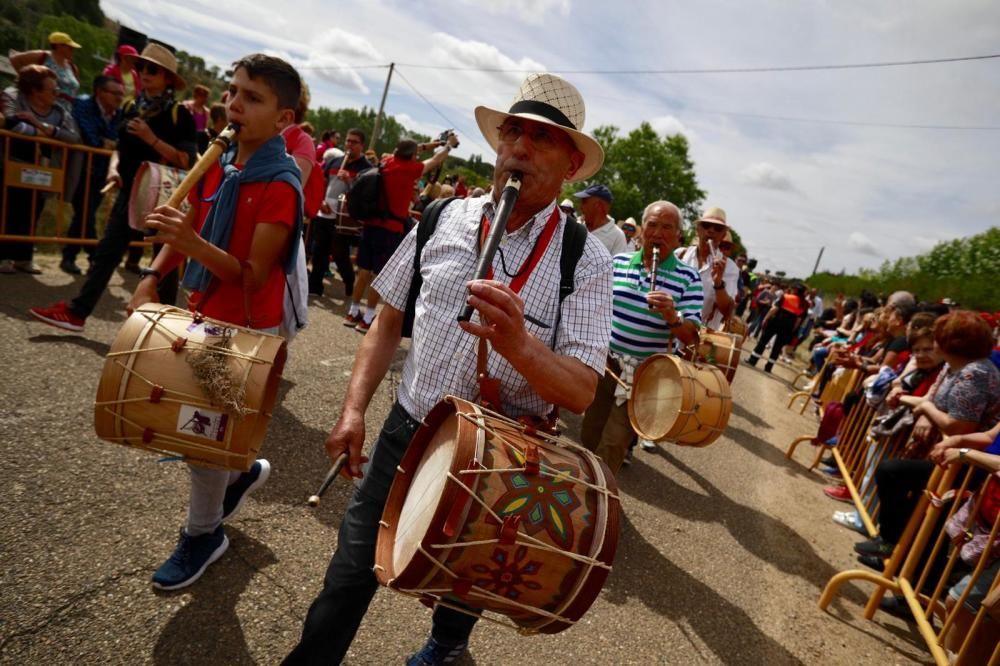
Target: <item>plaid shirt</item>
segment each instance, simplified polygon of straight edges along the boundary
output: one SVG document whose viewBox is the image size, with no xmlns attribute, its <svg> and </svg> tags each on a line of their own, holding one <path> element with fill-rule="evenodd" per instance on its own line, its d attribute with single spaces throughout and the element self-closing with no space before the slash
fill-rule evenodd
<svg viewBox="0 0 1000 666">
<path fill-rule="evenodd" d="M 422 288 L 417 300 L 411 350 L 404 365 L 398 396 L 400 404 L 416 419 L 422 419 L 445 394 L 452 394 L 465 399 L 475 399 L 479 393 L 476 371 L 478 338 L 461 330 L 456 319 L 468 296 L 466 283 L 473 278 L 478 254 L 478 236 L 481 218 L 485 211 L 492 215 L 493 202 L 486 197 L 456 201 L 443 210 L 435 231 L 423 249 L 421 260 Z M 574 357 L 600 374 L 604 373 L 611 326 L 612 261 L 601 243 L 589 235 L 574 275 L 574 292 L 559 305 L 560 261 L 565 214 L 561 213 L 559 223 L 547 249 L 519 295 L 524 302 L 524 313 L 536 322 L 525 320 L 526 330 L 560 355 Z M 543 415 L 552 409 L 499 353 L 489 353 L 488 372 L 500 380 L 502 407 L 513 418 L 524 414 Z M 556 205 L 553 201 L 515 232 L 505 234 L 493 264 L 494 279 L 510 284 L 508 273 L 516 272 L 524 263 Z M 387 304 L 404 311 L 412 274 L 416 240 L 416 228 L 408 234 L 373 285 Z"/>
</svg>

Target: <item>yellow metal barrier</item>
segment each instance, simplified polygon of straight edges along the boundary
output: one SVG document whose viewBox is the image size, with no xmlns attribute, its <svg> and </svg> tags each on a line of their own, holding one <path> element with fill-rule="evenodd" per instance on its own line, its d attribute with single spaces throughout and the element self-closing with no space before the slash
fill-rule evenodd
<svg viewBox="0 0 1000 666">
<path fill-rule="evenodd" d="M 79 144 L 67 144 L 47 138 L 20 134 L 0 129 L 0 143 L 3 147 L 2 207 L 0 211 L 0 241 L 86 245 L 97 245 L 99 238 L 87 238 L 86 231 L 90 223 L 88 217 L 91 192 L 90 183 L 95 157 L 111 157 L 112 151 Z M 71 205 L 64 196 L 67 182 L 74 179 L 73 169 L 80 169 L 75 187 L 82 187 L 82 215 L 79 236 L 69 237 L 63 233 L 68 230 L 72 217 L 69 212 Z M 54 234 L 39 233 L 39 219 L 47 198 L 56 202 Z M 11 155 L 11 141 L 34 143 L 32 163 L 13 159 Z M 31 191 L 29 210 L 9 210 L 11 190 Z M 16 225 L 27 229 L 27 233 L 16 233 L 11 230 L 13 220 L 22 220 L 24 215 L 28 216 L 28 224 Z M 43 146 L 61 155 L 60 160 L 50 160 L 43 155 Z M 148 246 L 149 242 L 137 242 L 132 246 Z"/>
<path fill-rule="evenodd" d="M 953 595 L 943 602 L 949 581 L 960 560 L 960 549 L 953 547 L 941 517 L 952 518 L 962 505 L 967 492 L 983 474 L 975 465 L 953 465 L 946 469 L 935 468 L 892 555 L 886 562 L 883 575 L 861 569 L 841 572 L 832 577 L 821 594 L 819 605 L 825 611 L 845 582 L 861 580 L 877 585 L 865 608 L 865 619 L 872 619 L 886 591 L 892 591 L 904 598 L 915 619 L 918 629 L 937 665 L 964 666 L 987 663 L 991 666 L 1000 665 L 1000 632 L 997 627 L 1000 617 L 990 616 L 991 609 L 983 602 L 974 613 L 964 605 L 974 586 L 989 586 L 990 597 L 1000 591 L 1000 572 L 991 572 L 993 549 L 991 544 L 1000 536 L 1000 514 L 995 518 L 991 526 L 980 525 L 980 529 L 989 530 L 988 544 L 965 579 L 965 587 L 956 600 Z M 978 493 L 964 524 L 964 531 L 972 530 L 983 501 L 983 493 Z M 943 571 L 938 571 L 940 560 L 950 548 Z M 955 497 L 950 504 L 946 501 L 949 496 Z"/>
</svg>

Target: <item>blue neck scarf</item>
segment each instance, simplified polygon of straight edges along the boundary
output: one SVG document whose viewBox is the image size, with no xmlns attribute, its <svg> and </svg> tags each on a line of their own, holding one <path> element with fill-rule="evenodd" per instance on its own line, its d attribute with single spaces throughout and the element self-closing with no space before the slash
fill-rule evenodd
<svg viewBox="0 0 1000 666">
<path fill-rule="evenodd" d="M 289 243 L 289 251 L 284 267 L 286 274 L 294 268 L 299 246 L 298 239 L 302 233 L 303 217 L 303 199 L 300 169 L 293 158 L 287 153 L 284 139 L 280 136 L 275 136 L 259 148 L 247 162 L 242 171 L 234 165 L 236 154 L 235 146 L 221 158 L 224 172 L 223 180 L 215 194 L 209 199 L 213 204 L 200 233 L 201 237 L 217 247 L 227 251 L 238 205 L 240 184 L 245 183 L 269 182 L 274 181 L 289 183 L 294 189 L 298 200 Z M 200 263 L 191 259 L 184 273 L 183 286 L 204 293 L 213 275 Z"/>
</svg>

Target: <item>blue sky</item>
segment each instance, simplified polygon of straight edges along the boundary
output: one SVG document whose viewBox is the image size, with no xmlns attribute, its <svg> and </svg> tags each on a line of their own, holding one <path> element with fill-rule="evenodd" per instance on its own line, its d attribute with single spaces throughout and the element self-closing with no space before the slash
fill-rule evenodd
<svg viewBox="0 0 1000 666">
<path fill-rule="evenodd" d="M 989 0 L 886 0 L 596 2 L 579 0 L 464 0 L 332 2 L 325 0 L 187 0 L 173 3 L 154 0 L 103 0 L 102 7 L 110 16 L 222 67 L 248 52 L 265 51 L 283 55 L 300 67 L 313 92 L 314 103 L 332 107 L 377 105 L 385 78 L 387 62 L 399 63 L 386 110 L 414 129 L 431 135 L 454 123 L 463 141 L 459 154 L 491 154 L 476 128 L 471 109 L 478 104 L 506 108 L 524 74 L 515 72 L 475 72 L 420 68 L 416 65 L 553 71 L 729 68 L 896 61 L 1000 53 L 1000 4 Z M 562 74 L 580 89 L 587 103 L 586 129 L 609 123 L 628 131 L 647 119 L 658 131 L 687 134 L 707 205 L 721 205 L 762 267 L 808 275 L 821 245 L 826 247 L 821 268 L 850 271 L 928 250 L 937 241 L 978 233 L 1000 222 L 1000 130 L 913 129 L 845 124 L 850 123 L 1000 127 L 1000 59 L 971 62 L 860 70 L 681 75 Z M 413 92 L 412 83 L 451 123 Z"/>
</svg>

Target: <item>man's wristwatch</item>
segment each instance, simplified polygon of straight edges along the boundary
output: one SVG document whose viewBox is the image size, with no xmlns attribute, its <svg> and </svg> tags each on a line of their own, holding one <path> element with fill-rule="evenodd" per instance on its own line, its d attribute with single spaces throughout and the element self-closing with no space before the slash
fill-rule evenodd
<svg viewBox="0 0 1000 666">
<path fill-rule="evenodd" d="M 969 448 L 959 448 L 958 450 L 959 456 L 959 460 L 964 460 L 966 457 L 970 450 Z"/>
<path fill-rule="evenodd" d="M 158 283 L 162 278 L 160 271 L 150 268 L 142 268 L 139 272 L 140 280 L 145 278 L 149 276 L 155 276 Z"/>
<path fill-rule="evenodd" d="M 725 288 L 725 282 L 724 280 L 714 284 L 713 286 L 715 290 L 720 290 Z"/>
</svg>

